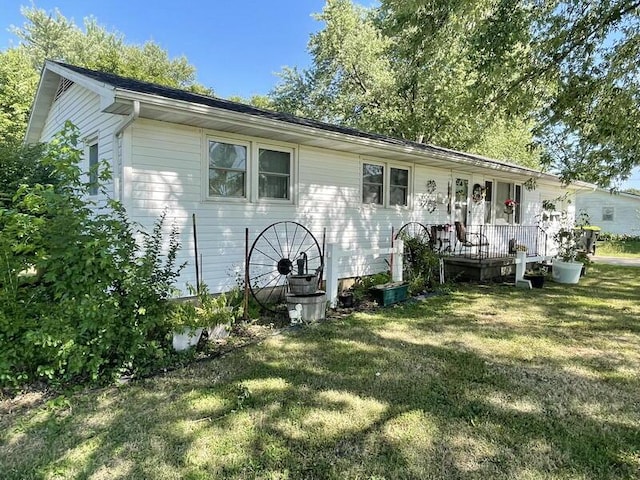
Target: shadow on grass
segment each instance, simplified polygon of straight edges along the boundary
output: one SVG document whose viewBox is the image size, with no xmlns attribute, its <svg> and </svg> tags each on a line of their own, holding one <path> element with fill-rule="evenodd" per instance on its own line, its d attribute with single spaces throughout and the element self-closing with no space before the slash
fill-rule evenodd
<svg viewBox="0 0 640 480">
<path fill-rule="evenodd" d="M 123 387 L 86 392 L 34 411 L 10 413 L 0 422 L 0 464 L 6 478 L 135 478 L 549 478 L 634 478 L 640 467 L 640 416 L 637 406 L 638 376 L 627 370 L 639 364 L 638 300 L 639 274 L 624 269 L 599 267 L 577 286 L 550 285 L 539 292 L 502 287 L 466 286 L 453 295 L 316 325 L 273 338 L 222 358 Z"/>
</svg>

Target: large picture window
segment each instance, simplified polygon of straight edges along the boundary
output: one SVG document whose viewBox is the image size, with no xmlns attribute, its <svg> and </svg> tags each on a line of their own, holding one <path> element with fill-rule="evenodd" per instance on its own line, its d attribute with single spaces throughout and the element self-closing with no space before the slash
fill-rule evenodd
<svg viewBox="0 0 640 480">
<path fill-rule="evenodd" d="M 258 198 L 290 200 L 291 158 L 291 153 L 286 151 L 282 151 L 260 148 L 258 156 L 259 177 L 258 186 Z"/>
<path fill-rule="evenodd" d="M 247 192 L 246 181 L 248 150 L 246 145 L 222 142 L 210 140 L 208 144 L 209 160 L 209 168 L 208 195 L 214 197 L 245 198 Z"/>
</svg>

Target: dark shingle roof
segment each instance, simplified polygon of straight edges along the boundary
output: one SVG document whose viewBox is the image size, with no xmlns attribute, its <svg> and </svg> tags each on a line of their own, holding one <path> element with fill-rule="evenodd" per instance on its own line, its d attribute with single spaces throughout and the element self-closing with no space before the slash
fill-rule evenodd
<svg viewBox="0 0 640 480">
<path fill-rule="evenodd" d="M 457 157 L 475 161 L 479 161 L 490 165 L 514 168 L 530 174 L 542 172 L 522 166 L 499 161 L 476 155 L 427 144 L 391 137 L 295 116 L 290 114 L 266 110 L 240 103 L 147 82 L 124 77 L 110 73 L 92 70 L 60 62 L 53 62 L 63 67 L 95 80 L 112 86 L 119 89 L 158 96 L 175 100 L 217 108 L 239 113 L 275 120 L 287 123 L 319 129 L 326 131 L 382 142 L 393 146 L 413 148 L 429 153 L 452 155 Z"/>
</svg>

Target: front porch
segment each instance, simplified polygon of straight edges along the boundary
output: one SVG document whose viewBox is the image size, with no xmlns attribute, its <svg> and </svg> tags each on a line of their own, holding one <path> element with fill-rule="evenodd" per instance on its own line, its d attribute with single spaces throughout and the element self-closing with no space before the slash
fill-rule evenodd
<svg viewBox="0 0 640 480">
<path fill-rule="evenodd" d="M 429 242 L 431 248 L 443 258 L 445 278 L 467 281 L 484 281 L 504 278 L 516 272 L 516 253 L 523 250 L 531 261 L 553 255 L 555 249 L 546 232 L 538 225 L 464 225 L 456 222 L 454 226 L 445 224 L 424 225 L 424 240 Z"/>
</svg>

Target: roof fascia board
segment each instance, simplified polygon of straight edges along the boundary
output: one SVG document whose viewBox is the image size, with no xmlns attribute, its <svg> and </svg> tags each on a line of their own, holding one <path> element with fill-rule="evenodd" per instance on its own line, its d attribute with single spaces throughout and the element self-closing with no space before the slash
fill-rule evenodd
<svg viewBox="0 0 640 480">
<path fill-rule="evenodd" d="M 47 61 L 44 68 L 49 70 L 72 81 L 77 84 L 92 91 L 102 97 L 106 97 L 105 102 L 100 102 L 106 104 L 107 102 L 112 103 L 115 99 L 115 88 L 104 83 L 100 82 L 81 74 L 67 68 L 54 62 Z"/>
<path fill-rule="evenodd" d="M 393 153 L 401 153 L 425 159 L 430 157 L 436 160 L 444 160 L 458 165 L 471 166 L 497 172 L 504 172 L 522 176 L 527 176 L 560 184 L 560 179 L 555 175 L 515 166 L 510 166 L 490 159 L 476 158 L 462 154 L 458 154 L 453 150 L 426 145 L 429 151 L 405 145 L 395 145 L 379 140 L 360 137 L 339 132 L 334 132 L 310 126 L 285 122 L 281 120 L 271 119 L 209 106 L 192 103 L 124 89 L 116 89 L 116 98 L 131 101 L 137 100 L 157 108 L 168 109 L 190 114 L 208 116 L 214 114 L 219 118 L 235 124 L 247 122 L 247 118 L 251 119 L 252 124 L 269 131 L 280 132 L 287 131 L 314 137 L 321 137 L 325 139 L 375 148 Z M 593 188 L 593 185 L 583 182 L 576 182 L 564 187 Z"/>
</svg>

